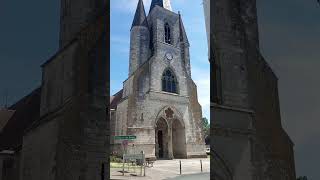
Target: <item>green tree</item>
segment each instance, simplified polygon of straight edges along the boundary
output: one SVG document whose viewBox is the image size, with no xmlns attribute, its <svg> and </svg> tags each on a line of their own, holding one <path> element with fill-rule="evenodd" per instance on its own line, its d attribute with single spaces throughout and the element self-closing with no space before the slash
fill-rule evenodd
<svg viewBox="0 0 320 180">
<path fill-rule="evenodd" d="M 210 125 L 208 119 L 205 117 L 203 117 L 202 120 L 202 127 L 204 132 L 204 136 L 206 139 L 210 137 Z"/>
</svg>

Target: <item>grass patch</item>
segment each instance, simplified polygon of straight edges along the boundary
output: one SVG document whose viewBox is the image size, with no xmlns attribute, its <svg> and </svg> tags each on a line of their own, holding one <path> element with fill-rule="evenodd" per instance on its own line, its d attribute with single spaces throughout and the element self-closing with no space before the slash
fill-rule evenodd
<svg viewBox="0 0 320 180">
<path fill-rule="evenodd" d="M 123 167 L 123 163 L 114 162 L 110 162 L 110 168 L 122 168 Z M 132 165 L 131 163 L 125 163 L 124 166 L 126 168 L 128 168 L 129 165 L 129 168 L 139 167 L 141 167 L 135 164 Z"/>
<path fill-rule="evenodd" d="M 110 164 L 110 168 L 122 168 L 123 166 L 123 164 L 122 163 L 112 162 Z"/>
<path fill-rule="evenodd" d="M 135 173 L 139 173 L 141 169 L 140 168 L 142 167 L 135 165 L 131 165 L 131 163 L 125 163 L 124 165 L 124 169 L 126 173 Z M 121 171 L 123 167 L 123 163 L 114 162 L 110 162 L 110 168 L 115 169 L 121 169 Z M 134 174 L 130 174 L 132 175 Z"/>
</svg>

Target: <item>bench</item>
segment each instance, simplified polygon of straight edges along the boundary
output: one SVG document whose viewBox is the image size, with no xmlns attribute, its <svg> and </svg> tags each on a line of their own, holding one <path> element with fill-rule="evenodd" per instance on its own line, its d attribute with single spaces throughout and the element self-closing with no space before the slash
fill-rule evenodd
<svg viewBox="0 0 320 180">
<path fill-rule="evenodd" d="M 151 166 L 152 168 L 153 166 L 153 164 L 156 159 L 154 158 L 145 158 L 145 165 L 149 167 L 150 164 Z"/>
</svg>

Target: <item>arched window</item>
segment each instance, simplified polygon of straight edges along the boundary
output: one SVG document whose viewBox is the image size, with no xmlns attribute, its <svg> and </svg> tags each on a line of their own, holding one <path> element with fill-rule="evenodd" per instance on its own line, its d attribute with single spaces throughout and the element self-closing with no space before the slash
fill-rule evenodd
<svg viewBox="0 0 320 180">
<path fill-rule="evenodd" d="M 166 70 L 165 70 L 162 76 L 162 91 L 173 93 L 177 93 L 177 82 L 173 72 L 169 69 L 168 69 Z"/>
<path fill-rule="evenodd" d="M 168 23 L 165 23 L 165 43 L 171 44 L 171 36 L 170 27 Z"/>
</svg>

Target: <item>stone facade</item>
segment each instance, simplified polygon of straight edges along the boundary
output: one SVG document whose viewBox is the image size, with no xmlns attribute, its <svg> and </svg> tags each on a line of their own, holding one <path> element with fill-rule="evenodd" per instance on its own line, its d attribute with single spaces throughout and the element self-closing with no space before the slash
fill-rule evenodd
<svg viewBox="0 0 320 180">
<path fill-rule="evenodd" d="M 21 152 L 21 160 L 20 179 L 27 180 L 52 180 L 57 179 L 61 180 L 65 179 L 100 180 L 101 176 L 108 177 L 108 140 L 109 128 L 106 118 L 107 86 L 106 41 L 106 28 L 105 24 L 106 14 L 98 18 L 79 32 L 77 36 L 42 66 L 43 70 L 40 110 L 40 117 L 24 134 Z"/>
<path fill-rule="evenodd" d="M 11 150 L 12 154 L 0 154 L 0 166 L 5 167 L 6 171 L 0 169 L 1 173 L 6 173 L 4 180 L 68 180 L 72 179 L 83 180 L 100 180 L 109 178 L 109 160 L 108 156 L 109 130 L 107 105 L 108 99 L 108 84 L 107 41 L 108 8 L 106 1 L 82 0 L 84 1 L 62 0 L 63 7 L 61 11 L 62 15 L 61 20 L 62 26 L 66 31 L 61 31 L 61 47 L 58 52 L 42 65 L 42 86 L 11 107 L 15 111 L 12 117 L 4 127 L 0 135 L 0 150 Z M 67 9 L 66 2 L 72 10 Z"/>
<path fill-rule="evenodd" d="M 61 7 L 60 14 L 60 48 L 63 48 L 65 46 L 76 37 L 79 32 L 94 21 L 95 21 L 97 17 L 103 15 L 101 14 L 105 13 L 102 7 L 106 6 L 107 2 L 107 0 L 60 0 Z"/>
<path fill-rule="evenodd" d="M 211 79 L 213 92 L 211 95 L 212 120 L 211 127 L 211 134 L 213 137 L 211 143 L 211 148 L 218 158 L 211 158 L 211 164 L 220 164 L 220 166 L 211 166 L 212 178 L 219 179 L 230 179 L 263 180 L 267 179 L 282 180 L 295 180 L 295 173 L 293 149 L 293 144 L 289 137 L 283 129 L 281 123 L 277 82 L 277 77 L 262 56 L 259 49 L 259 44 L 256 5 L 256 0 L 217 0 L 211 1 L 210 8 L 210 23 L 211 27 L 209 35 L 211 44 L 210 53 L 210 59 L 212 71 Z"/>
<path fill-rule="evenodd" d="M 165 8 L 171 6 L 160 4 L 151 7 L 150 12 L 146 17 L 142 1 L 140 0 L 136 12 L 132 28 L 131 27 L 129 75 L 128 79 L 124 81 L 123 91 L 115 96 L 121 96 L 111 113 L 114 113 L 111 120 L 113 122 L 111 128 L 112 136 L 123 135 L 134 135 L 138 138 L 130 143 L 139 151 L 144 150 L 147 157 L 158 158 L 185 158 L 206 156 L 203 133 L 201 124 L 202 118 L 201 107 L 197 99 L 197 88 L 191 77 L 189 49 L 189 44 L 180 14 L 177 14 Z M 168 70 L 172 73 L 176 82 L 175 86 L 176 92 L 169 92 L 163 89 L 163 74 Z M 113 150 L 121 154 L 121 141 L 111 139 Z M 166 30 L 166 25 L 170 29 L 169 34 Z M 159 3 L 153 0 L 152 4 Z"/>
</svg>

